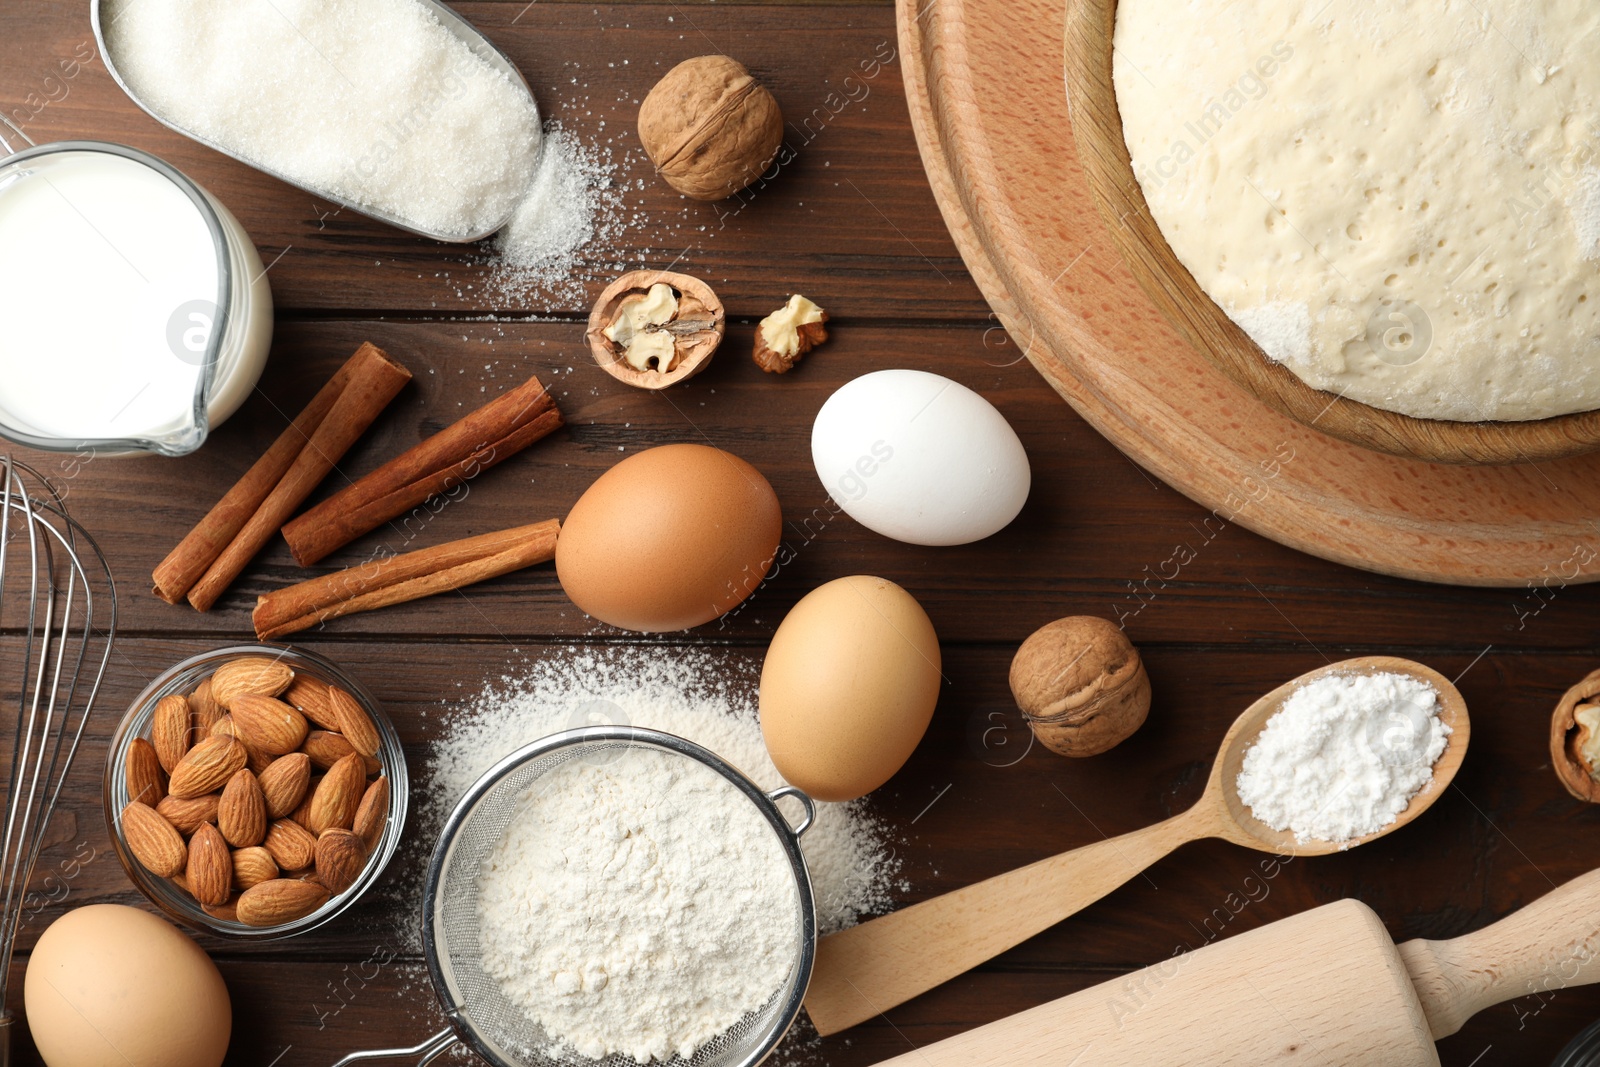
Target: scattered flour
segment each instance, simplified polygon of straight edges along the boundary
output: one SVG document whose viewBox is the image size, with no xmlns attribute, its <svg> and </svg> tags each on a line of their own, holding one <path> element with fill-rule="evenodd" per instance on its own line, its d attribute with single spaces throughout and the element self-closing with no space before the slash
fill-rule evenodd
<svg viewBox="0 0 1600 1067">
<path fill-rule="evenodd" d="M 1306 365 L 1311 356 L 1311 320 L 1308 306 L 1303 303 L 1276 302 L 1245 308 L 1236 308 L 1229 312 L 1235 321 L 1268 356 L 1279 363 Z"/>
<path fill-rule="evenodd" d="M 1446 747 L 1450 727 L 1439 719 L 1437 692 L 1419 679 L 1392 673 L 1368 675 L 1326 675 L 1292 692 L 1245 755 L 1237 782 L 1238 794 L 1259 820 L 1278 830 L 1292 830 L 1300 841 L 1344 843 L 1386 828 L 1433 779 L 1433 766 Z"/>
<path fill-rule="evenodd" d="M 615 722 L 655 729 L 685 737 L 719 754 L 766 790 L 784 784 L 763 743 L 753 698 L 759 663 L 737 655 L 644 645 L 599 650 L 575 647 L 553 650 L 448 712 L 444 732 L 428 763 L 428 788 L 421 812 L 424 836 L 441 824 L 449 811 L 483 773 L 511 751 L 547 735 L 577 726 Z M 890 909 L 897 889 L 899 864 L 887 842 L 888 832 L 861 800 L 844 804 L 819 803 L 816 822 L 801 840 L 812 880 L 821 933 L 830 933 Z"/>
<path fill-rule="evenodd" d="M 1579 248 L 1585 259 L 1591 261 L 1600 260 L 1600 168 L 1586 167 L 1577 178 L 1568 199 Z"/>
<path fill-rule="evenodd" d="M 669 751 L 634 749 L 603 759 L 574 758 L 542 776 L 520 800 L 522 806 L 481 869 L 478 930 L 484 971 L 498 981 L 511 1004 L 541 1025 L 554 1044 L 548 1055 L 559 1058 L 570 1051 L 594 1060 L 620 1053 L 641 1063 L 687 1057 L 769 1002 L 788 980 L 798 955 L 799 907 L 790 865 L 774 831 L 753 803 L 711 768 Z"/>
<path fill-rule="evenodd" d="M 162 117 L 269 170 L 436 233 L 466 236 L 488 230 L 506 216 L 528 188 L 540 147 L 537 111 L 527 91 L 477 55 L 417 0 L 108 0 L 104 13 L 108 51 L 132 89 Z"/>
</svg>

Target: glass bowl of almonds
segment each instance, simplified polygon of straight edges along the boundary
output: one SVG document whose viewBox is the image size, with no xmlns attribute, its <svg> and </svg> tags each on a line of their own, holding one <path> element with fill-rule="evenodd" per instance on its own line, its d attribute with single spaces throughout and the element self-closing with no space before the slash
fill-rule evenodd
<svg viewBox="0 0 1600 1067">
<path fill-rule="evenodd" d="M 161 674 L 134 700 L 112 740 L 104 778 L 105 813 L 115 850 L 132 882 L 167 916 L 192 928 L 239 940 L 276 940 L 319 927 L 347 909 L 378 878 L 399 844 L 407 809 L 408 777 L 398 734 L 366 688 L 328 660 L 296 647 L 241 644 L 190 657 Z"/>
</svg>

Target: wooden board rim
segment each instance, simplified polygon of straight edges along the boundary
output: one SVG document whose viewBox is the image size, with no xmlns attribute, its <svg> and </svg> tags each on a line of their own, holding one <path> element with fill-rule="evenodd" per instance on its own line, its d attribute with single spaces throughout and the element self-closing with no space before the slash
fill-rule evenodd
<svg viewBox="0 0 1600 1067">
<path fill-rule="evenodd" d="M 1486 516 L 1446 522 L 1433 517 L 1381 511 L 1316 485 L 1284 484 L 1272 508 L 1237 508 L 1239 486 L 1253 468 L 1225 449 L 1183 449 L 1161 436 L 1127 404 L 1127 382 L 1086 368 L 1085 355 L 1103 344 L 1082 320 L 1058 312 L 1050 302 L 1054 278 L 1026 237 L 1008 200 L 1006 178 L 985 163 L 981 131 L 973 127 L 980 109 L 967 49 L 967 7 L 999 0 L 897 0 L 897 25 L 909 111 L 928 179 L 957 248 L 998 319 L 1024 354 L 1078 414 L 1136 463 L 1212 512 L 1281 544 L 1346 566 L 1413 580 L 1474 586 L 1529 587 L 1541 582 L 1565 585 L 1600 580 L 1600 523 L 1577 516 L 1549 517 L 1532 513 L 1536 503 L 1495 501 L 1519 489 L 1517 485 L 1467 486 L 1453 502 L 1464 512 Z M 1598 480 L 1593 456 L 1535 468 L 1523 477 L 1521 492 L 1531 500 L 1538 492 L 1563 499 Z M 1325 461 L 1359 450 L 1264 410 L 1285 425 L 1273 428 Z M 1014 0 L 1012 17 L 1064 34 L 1064 8 L 1049 0 Z M 1381 472 L 1418 483 L 1441 474 L 1433 465 L 1371 453 L 1359 462 L 1386 461 Z M 1069 107 L 1062 78 L 1057 106 L 1065 120 Z M 1218 386 L 1250 399 L 1217 371 Z M 1475 468 L 1474 475 L 1520 469 Z M 1042 50 L 1062 40 L 1044 35 Z"/>
</svg>

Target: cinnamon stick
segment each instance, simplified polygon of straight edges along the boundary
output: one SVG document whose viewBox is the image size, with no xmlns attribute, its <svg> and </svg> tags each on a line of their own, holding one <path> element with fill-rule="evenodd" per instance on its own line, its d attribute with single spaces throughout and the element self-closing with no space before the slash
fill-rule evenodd
<svg viewBox="0 0 1600 1067">
<path fill-rule="evenodd" d="M 352 368 L 363 358 L 360 352 L 346 361 L 272 445 L 153 571 L 154 594 L 172 605 L 180 603 L 193 586 L 222 553 L 271 492 L 325 418 L 349 380 Z"/>
<path fill-rule="evenodd" d="M 259 597 L 252 618 L 259 640 L 271 640 L 303 630 L 328 620 L 417 599 L 459 588 L 553 559 L 559 532 L 559 521 L 549 521 L 473 537 L 360 565 L 297 584 Z"/>
<path fill-rule="evenodd" d="M 282 531 L 298 564 L 309 567 L 372 529 L 407 512 L 431 498 L 464 483 L 562 426 L 562 418 L 549 394 L 536 377 L 483 406 L 359 480 L 287 524 Z"/>
<path fill-rule="evenodd" d="M 365 342 L 351 359 L 349 380 L 313 433 L 270 492 L 187 595 L 195 609 L 206 612 L 303 501 L 325 477 L 410 379 L 412 374 L 375 345 Z"/>
</svg>

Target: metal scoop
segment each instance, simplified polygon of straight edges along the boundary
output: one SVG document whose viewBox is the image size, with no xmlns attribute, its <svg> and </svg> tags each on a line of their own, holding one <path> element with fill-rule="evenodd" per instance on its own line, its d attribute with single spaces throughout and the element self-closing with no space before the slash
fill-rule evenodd
<svg viewBox="0 0 1600 1067">
<path fill-rule="evenodd" d="M 516 204 L 486 230 L 466 236 L 428 231 L 411 221 L 300 182 L 269 167 L 242 157 L 222 145 L 170 121 L 143 101 L 123 77 L 107 44 L 104 30 L 101 0 L 91 0 L 91 23 L 98 47 L 107 69 L 126 95 L 140 108 L 161 124 L 188 138 L 321 199 L 411 233 L 448 243 L 471 243 L 495 233 L 509 222 L 516 209 Z M 508 58 L 463 17 L 438 0 L 415 0 L 436 15 L 443 27 L 459 39 L 488 64 L 503 73 L 526 92 L 535 115 L 537 130 L 538 105 L 523 75 Z"/>
</svg>

